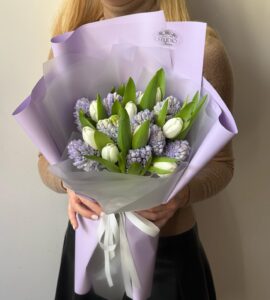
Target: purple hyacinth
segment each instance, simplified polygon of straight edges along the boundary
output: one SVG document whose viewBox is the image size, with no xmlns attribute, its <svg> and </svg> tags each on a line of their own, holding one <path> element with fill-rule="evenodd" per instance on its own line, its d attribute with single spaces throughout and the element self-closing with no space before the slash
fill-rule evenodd
<svg viewBox="0 0 270 300">
<path fill-rule="evenodd" d="M 185 161 L 189 157 L 191 148 L 188 141 L 186 140 L 178 140 L 174 141 L 168 142 L 166 146 L 165 145 L 164 154 L 165 156 L 177 159 L 178 162 Z"/>
<path fill-rule="evenodd" d="M 177 113 L 181 107 L 181 102 L 176 97 L 170 96 L 164 100 L 159 102 L 154 106 L 154 110 L 155 114 L 159 114 L 166 100 L 168 100 L 168 106 L 167 115 L 169 115 L 171 117 Z"/>
<path fill-rule="evenodd" d="M 146 109 L 142 111 L 141 111 L 134 116 L 131 121 L 132 131 L 134 132 L 137 127 L 147 120 L 150 120 L 151 124 L 153 122 L 154 118 L 154 113 L 151 111 L 147 109 Z"/>
<path fill-rule="evenodd" d="M 118 94 L 116 92 L 114 93 L 108 93 L 107 97 L 102 100 L 103 104 L 108 115 L 109 116 L 111 116 L 111 113 L 112 107 L 115 101 L 117 100 L 121 102 L 122 101 L 122 97 Z"/>
<path fill-rule="evenodd" d="M 131 164 L 137 162 L 139 163 L 143 166 L 145 166 L 147 162 L 152 156 L 152 148 L 148 145 L 139 149 L 130 149 L 127 156 L 127 167 L 130 167 Z"/>
<path fill-rule="evenodd" d="M 150 127 L 150 135 L 149 144 L 152 148 L 154 154 L 158 156 L 160 156 L 163 152 L 164 148 L 166 144 L 166 139 L 161 128 L 155 124 Z"/>
<path fill-rule="evenodd" d="M 76 124 L 79 131 L 81 131 L 81 124 L 79 118 L 79 111 L 82 109 L 84 113 L 86 113 L 89 117 L 89 109 L 90 103 L 89 99 L 85 98 L 81 98 L 77 100 L 75 106 L 75 110 L 73 114 L 75 119 L 75 124 Z"/>
<path fill-rule="evenodd" d="M 96 127 L 97 129 L 98 130 L 104 133 L 110 137 L 113 141 L 117 142 L 118 134 L 118 130 L 119 124 L 118 126 L 118 121 L 113 122 L 112 118 L 114 117 L 114 116 L 108 119 L 99 120 Z"/>
<path fill-rule="evenodd" d="M 98 171 L 102 170 L 102 166 L 97 162 L 93 160 L 86 159 L 83 155 L 89 155 L 100 156 L 100 152 L 94 149 L 83 141 L 79 139 L 77 140 L 73 140 L 67 145 L 68 153 L 69 158 L 73 160 L 73 165 L 79 169 L 82 169 L 87 172 L 92 171 Z"/>
</svg>

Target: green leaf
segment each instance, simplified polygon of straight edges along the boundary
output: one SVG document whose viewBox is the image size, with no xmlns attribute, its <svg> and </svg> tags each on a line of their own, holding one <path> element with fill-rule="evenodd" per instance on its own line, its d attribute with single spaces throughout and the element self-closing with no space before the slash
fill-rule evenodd
<svg viewBox="0 0 270 300">
<path fill-rule="evenodd" d="M 123 100 L 123 105 L 125 105 L 130 101 L 134 102 L 136 105 L 136 87 L 134 82 L 132 78 L 130 77 L 125 88 L 125 90 Z"/>
<path fill-rule="evenodd" d="M 123 84 L 121 84 L 117 90 L 116 92 L 118 92 L 116 93 L 123 97 L 125 93 L 125 85 Z"/>
<path fill-rule="evenodd" d="M 147 162 L 145 166 L 141 172 L 140 176 L 141 174 L 142 176 L 145 175 L 145 174 L 148 170 L 151 165 L 152 161 L 152 157 L 150 157 Z"/>
<path fill-rule="evenodd" d="M 142 98 L 140 102 L 139 107 L 142 110 L 147 109 L 152 110 L 156 103 L 156 95 L 159 81 L 158 80 L 157 72 L 150 81 L 146 88 Z"/>
<path fill-rule="evenodd" d="M 100 157 L 87 155 L 84 155 L 85 158 L 99 162 L 101 164 L 106 167 L 109 171 L 113 172 L 120 173 L 120 170 L 118 166 L 117 166 L 113 163 Z"/>
<path fill-rule="evenodd" d="M 184 121 L 183 126 L 181 130 L 181 132 L 187 129 L 190 124 L 191 120 L 191 119 Z"/>
<path fill-rule="evenodd" d="M 205 95 L 200 101 L 198 105 L 192 115 L 191 119 L 186 122 L 190 122 L 189 123 L 186 127 L 185 124 L 185 122 L 183 128 L 179 135 L 178 134 L 177 139 L 182 140 L 180 139 L 185 139 L 186 136 L 191 128 L 193 124 L 197 118 L 197 117 L 205 102 L 208 96 L 209 95 Z"/>
<path fill-rule="evenodd" d="M 79 114 L 79 118 L 82 128 L 85 127 L 90 127 L 94 129 L 95 129 L 95 123 L 90 117 L 86 116 L 86 115 L 82 109 L 80 109 Z"/>
<path fill-rule="evenodd" d="M 177 159 L 169 157 L 165 157 L 167 156 L 163 157 L 154 157 L 152 161 L 153 164 L 157 162 L 166 162 L 173 163 L 177 162 Z"/>
<path fill-rule="evenodd" d="M 135 162 L 133 163 L 132 163 L 130 167 L 128 169 L 128 174 L 139 175 L 140 175 L 143 169 L 142 165 L 140 163 L 136 162 Z"/>
<path fill-rule="evenodd" d="M 158 126 L 162 128 L 164 125 L 166 121 L 166 117 L 168 108 L 168 98 L 164 103 L 161 110 L 158 115 L 156 121 Z"/>
<path fill-rule="evenodd" d="M 125 156 L 123 152 L 120 152 L 118 156 L 118 164 L 121 171 L 121 173 L 126 173 L 126 154 Z"/>
<path fill-rule="evenodd" d="M 190 126 L 192 126 L 192 125 L 196 119 L 198 115 L 201 110 L 207 99 L 208 95 L 206 95 L 202 97 L 199 103 L 193 113 L 190 122 L 191 123 Z"/>
<path fill-rule="evenodd" d="M 185 139 L 189 131 L 190 127 L 188 127 L 180 133 L 176 138 L 177 140 L 181 140 Z"/>
<path fill-rule="evenodd" d="M 195 110 L 199 102 L 200 98 L 200 96 L 199 91 L 197 91 L 193 98 L 191 102 L 193 102 L 195 106 L 194 105 L 194 110 Z"/>
<path fill-rule="evenodd" d="M 162 95 L 162 99 L 163 98 L 165 97 L 166 89 L 166 82 L 165 73 L 163 68 L 161 68 L 161 69 L 157 71 L 157 77 L 158 83 L 158 87 L 160 87 Z"/>
<path fill-rule="evenodd" d="M 187 96 L 184 100 L 181 108 L 184 108 L 188 103 L 188 101 L 189 97 Z"/>
<path fill-rule="evenodd" d="M 117 89 L 113 86 L 110 92 L 110 93 L 114 93 L 116 90 Z"/>
<path fill-rule="evenodd" d="M 99 151 L 101 151 L 103 147 L 107 146 L 106 145 L 110 143 L 114 144 L 114 143 L 107 135 L 100 131 L 97 131 L 97 129 L 94 133 L 94 139 Z"/>
<path fill-rule="evenodd" d="M 148 170 L 152 173 L 155 173 L 163 175 L 167 174 L 171 174 L 171 172 L 167 170 L 165 170 L 151 166 L 150 167 Z"/>
<path fill-rule="evenodd" d="M 118 145 L 123 153 L 125 156 L 131 147 L 132 139 L 131 129 L 129 116 L 126 110 L 121 106 L 119 110 L 120 119 L 119 119 L 118 138 Z"/>
<path fill-rule="evenodd" d="M 112 106 L 112 115 L 120 115 L 120 112 L 119 112 L 122 107 L 120 102 L 117 100 L 116 99 Z"/>
<path fill-rule="evenodd" d="M 182 107 L 178 113 L 176 113 L 174 117 L 179 117 L 183 119 L 184 120 L 188 120 L 190 119 L 193 112 L 195 108 L 195 105 L 197 105 L 193 102 L 189 102 L 189 103 L 184 106 L 186 107 Z"/>
<path fill-rule="evenodd" d="M 107 118 L 107 114 L 102 102 L 101 98 L 99 94 L 97 94 L 97 115 L 98 121 L 103 119 Z"/>
<path fill-rule="evenodd" d="M 132 148 L 134 149 L 138 149 L 147 145 L 147 144 L 149 137 L 150 120 L 145 120 L 147 121 L 143 122 L 133 136 L 132 141 Z"/>
<path fill-rule="evenodd" d="M 198 104 L 200 97 L 199 90 L 194 96 L 190 102 L 188 103 L 187 104 L 188 98 L 186 98 L 181 108 L 175 115 L 175 117 L 180 117 L 184 120 L 189 120 L 194 112 Z"/>
<path fill-rule="evenodd" d="M 181 110 L 188 104 L 188 100 L 190 98 L 187 96 L 184 100 L 182 105 L 180 109 L 178 110 L 174 116 L 174 117 L 178 115 Z"/>
</svg>

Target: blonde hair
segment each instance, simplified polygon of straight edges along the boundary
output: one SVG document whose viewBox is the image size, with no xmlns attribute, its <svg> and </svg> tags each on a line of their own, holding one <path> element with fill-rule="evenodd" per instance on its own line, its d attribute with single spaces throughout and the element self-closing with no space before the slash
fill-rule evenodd
<svg viewBox="0 0 270 300">
<path fill-rule="evenodd" d="M 53 30 L 53 36 L 66 32 L 71 31 L 82 25 L 90 22 L 94 22 L 100 20 L 103 16 L 103 10 L 102 5 L 100 0 L 65 0 L 54 25 Z M 185 0 L 160 0 L 160 8 L 164 11 L 167 21 L 186 21 L 190 20 Z"/>
</svg>

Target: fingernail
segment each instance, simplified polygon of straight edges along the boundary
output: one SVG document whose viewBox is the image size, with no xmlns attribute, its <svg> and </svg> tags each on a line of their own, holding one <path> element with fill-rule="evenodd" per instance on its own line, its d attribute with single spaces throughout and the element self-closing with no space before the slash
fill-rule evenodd
<svg viewBox="0 0 270 300">
<path fill-rule="evenodd" d="M 96 220 L 99 218 L 98 215 L 93 215 L 92 214 L 91 219 Z"/>
<path fill-rule="evenodd" d="M 77 227 L 74 225 L 73 224 L 73 228 L 75 231 Z"/>
<path fill-rule="evenodd" d="M 103 212 L 102 212 L 100 213 L 100 217 L 102 217 L 106 214 Z"/>
</svg>

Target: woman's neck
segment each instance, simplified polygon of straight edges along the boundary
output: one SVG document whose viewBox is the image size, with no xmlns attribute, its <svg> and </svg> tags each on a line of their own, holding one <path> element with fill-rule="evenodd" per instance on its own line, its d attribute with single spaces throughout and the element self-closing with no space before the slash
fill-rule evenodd
<svg viewBox="0 0 270 300">
<path fill-rule="evenodd" d="M 104 13 L 104 18 L 107 19 L 120 16 L 136 13 L 147 12 L 156 11 L 160 9 L 159 2 L 159 0 L 102 0 L 103 9 Z"/>
</svg>

